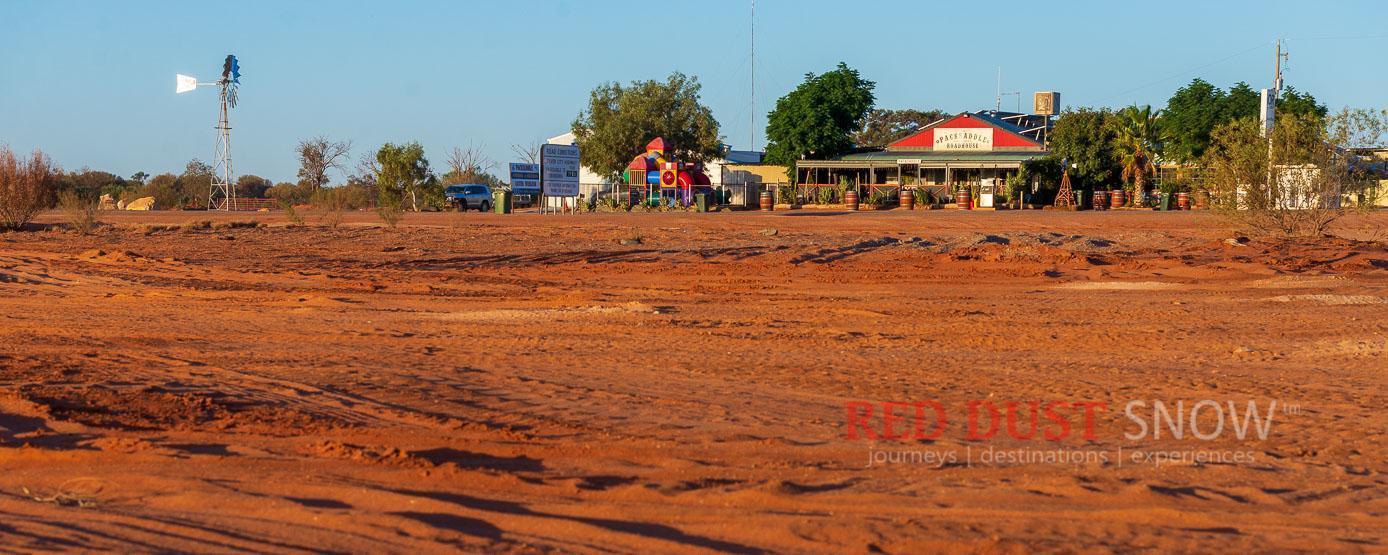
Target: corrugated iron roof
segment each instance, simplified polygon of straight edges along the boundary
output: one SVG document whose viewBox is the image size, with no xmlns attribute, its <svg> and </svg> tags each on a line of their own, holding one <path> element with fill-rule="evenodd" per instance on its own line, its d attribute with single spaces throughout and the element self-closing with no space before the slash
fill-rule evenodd
<svg viewBox="0 0 1388 555">
<path fill-rule="evenodd" d="M 1026 161 L 1046 156 L 1048 152 L 1030 151 L 1000 151 L 978 152 L 942 151 L 884 151 L 879 151 L 848 154 L 836 159 L 838 161 L 890 161 L 894 162 L 900 159 L 919 159 L 932 162 L 955 161 Z M 816 161 L 802 161 L 798 165 L 812 164 Z"/>
</svg>

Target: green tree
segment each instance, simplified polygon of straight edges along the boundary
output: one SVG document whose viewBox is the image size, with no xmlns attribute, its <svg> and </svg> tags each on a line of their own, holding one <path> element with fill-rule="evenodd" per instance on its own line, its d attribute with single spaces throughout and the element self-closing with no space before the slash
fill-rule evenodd
<svg viewBox="0 0 1388 555">
<path fill-rule="evenodd" d="M 865 118 L 862 125 L 852 136 L 852 142 L 857 147 L 882 147 L 913 134 L 921 128 L 949 115 L 940 110 L 932 110 L 924 111 L 912 109 L 893 110 L 887 109 L 873 109 Z"/>
<path fill-rule="evenodd" d="M 1246 118 L 1258 119 L 1259 115 L 1260 95 L 1259 91 L 1254 89 L 1246 83 L 1241 81 L 1231 87 L 1225 97 L 1224 104 L 1221 111 L 1221 124 L 1236 120 Z"/>
<path fill-rule="evenodd" d="M 1167 134 L 1164 155 L 1177 162 L 1188 163 L 1198 160 L 1209 145 L 1210 135 L 1214 128 L 1224 122 L 1223 108 L 1226 102 L 1226 92 L 1199 78 L 1178 90 L 1169 100 L 1164 111 L 1163 124 Z"/>
<path fill-rule="evenodd" d="M 265 178 L 250 174 L 238 176 L 236 183 L 236 194 L 238 198 L 266 198 L 266 191 L 271 188 L 272 182 Z"/>
<path fill-rule="evenodd" d="M 1131 203 L 1135 206 L 1139 204 L 1145 192 L 1149 177 L 1155 174 L 1155 159 L 1161 151 L 1162 144 L 1160 132 L 1161 119 L 1161 110 L 1153 111 L 1150 105 L 1140 107 L 1133 105 L 1120 110 L 1112 121 L 1115 128 L 1115 146 L 1120 162 L 1122 181 L 1133 184 Z"/>
<path fill-rule="evenodd" d="M 768 141 L 766 159 L 768 163 L 788 166 L 793 179 L 796 162 L 801 159 L 826 159 L 849 151 L 854 146 L 853 133 L 860 128 L 874 105 L 874 82 L 863 79 L 857 71 L 840 62 L 835 70 L 820 75 L 806 74 L 805 79 L 797 88 L 778 100 L 774 109 L 769 113 L 766 134 Z"/>
<path fill-rule="evenodd" d="M 1277 118 L 1270 138 L 1264 136 L 1258 118 L 1242 118 L 1217 127 L 1213 134 L 1211 146 L 1202 161 L 1206 171 L 1206 187 L 1220 213 L 1257 231 L 1288 236 L 1320 236 L 1331 223 L 1353 209 L 1344 200 L 1361 199 L 1372 181 L 1363 164 L 1344 154 L 1348 149 L 1365 141 L 1376 144 L 1388 131 L 1388 111 L 1347 110 L 1333 117 L 1324 117 L 1313 112 Z"/>
<path fill-rule="evenodd" d="M 1101 187 L 1113 181 L 1119 171 L 1118 161 L 1114 149 L 1115 128 L 1110 122 L 1115 116 L 1106 109 L 1080 108 L 1066 110 L 1058 117 L 1049 136 L 1051 157 L 1056 160 L 1066 160 L 1072 166 L 1069 170 L 1073 185 L 1081 187 Z"/>
<path fill-rule="evenodd" d="M 402 145 L 387 143 L 378 150 L 376 156 L 377 168 L 376 181 L 380 204 L 385 206 L 398 207 L 408 206 L 410 210 L 419 211 L 425 207 L 441 208 L 444 203 L 442 187 L 430 168 L 429 161 L 425 158 L 423 147 L 417 141 Z"/>
<path fill-rule="evenodd" d="M 193 159 L 185 167 L 185 172 L 178 177 L 177 186 L 180 196 L 178 207 L 160 205 L 161 208 L 171 209 L 176 208 L 206 209 L 213 176 L 213 171 L 212 167 L 198 159 Z"/>
<path fill-rule="evenodd" d="M 140 189 L 125 200 L 129 201 L 145 197 L 153 197 L 156 208 L 165 210 L 178 209 L 183 206 L 183 194 L 179 187 L 178 176 L 171 173 L 165 173 L 152 177 Z"/>
<path fill-rule="evenodd" d="M 301 183 L 282 182 L 267 188 L 265 192 L 266 198 L 274 199 L 280 204 L 292 206 L 301 205 L 307 203 L 310 197 L 312 190 L 306 183 Z"/>
<path fill-rule="evenodd" d="M 1277 116 L 1313 116 L 1317 118 L 1324 118 L 1329 114 L 1326 106 L 1317 102 L 1314 96 L 1309 93 L 1301 93 L 1288 84 L 1281 92 L 1276 105 Z"/>
<path fill-rule="evenodd" d="M 628 87 L 615 82 L 601 84 L 592 91 L 588 108 L 581 112 L 572 124 L 572 130 L 581 149 L 581 162 L 585 167 L 609 180 L 618 180 L 632 158 L 643 152 L 646 144 L 657 137 L 663 137 L 674 150 L 666 155 L 684 162 L 700 162 L 717 158 L 724 153 L 717 122 L 709 108 L 700 103 L 701 86 L 697 78 L 674 72 L 663 82 L 652 80 L 632 82 Z"/>
<path fill-rule="evenodd" d="M 1228 93 L 1198 78 L 1177 91 L 1168 101 L 1162 117 L 1165 136 L 1164 158 L 1181 163 L 1195 163 L 1202 157 L 1211 140 L 1211 134 L 1215 127 L 1243 118 L 1259 118 L 1260 93 L 1244 82 L 1236 83 Z M 1282 116 L 1311 115 L 1324 118 L 1329 111 L 1310 94 L 1302 93 L 1291 86 L 1285 86 L 1277 103 L 1277 115 Z"/>
</svg>

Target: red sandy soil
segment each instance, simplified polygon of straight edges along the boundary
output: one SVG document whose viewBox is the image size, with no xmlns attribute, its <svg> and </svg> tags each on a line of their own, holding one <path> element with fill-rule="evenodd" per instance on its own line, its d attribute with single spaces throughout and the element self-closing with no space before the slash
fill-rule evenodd
<svg viewBox="0 0 1388 555">
<path fill-rule="evenodd" d="M 108 226 L 88 237 L 56 230 L 0 234 L 0 544 L 7 550 L 691 552 L 1374 551 L 1388 549 L 1388 262 L 1383 213 L 1343 220 L 1332 238 L 1293 242 L 1247 239 L 1211 216 L 1195 213 L 899 212 L 535 215 L 421 214 L 387 230 L 373 214 L 350 214 L 341 227 L 287 225 L 282 214 L 104 214 Z M 1199 401 L 1279 403 L 1270 436 L 1129 440 L 1123 408 L 1130 400 Z M 970 400 L 1103 402 L 1093 439 L 967 438 L 964 407 Z M 850 439 L 849 402 L 928 401 L 947 407 L 949 427 L 934 440 Z M 980 450 L 1059 449 L 1082 451 L 1240 451 L 1254 458 L 1244 463 L 982 462 Z M 969 452 L 970 462 L 866 464 L 874 451 Z"/>
</svg>

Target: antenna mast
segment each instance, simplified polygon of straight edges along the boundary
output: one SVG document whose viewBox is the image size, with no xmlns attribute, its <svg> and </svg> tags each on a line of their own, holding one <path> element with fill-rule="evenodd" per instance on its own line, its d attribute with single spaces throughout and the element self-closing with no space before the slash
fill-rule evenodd
<svg viewBox="0 0 1388 555">
<path fill-rule="evenodd" d="M 1002 67 L 998 65 L 997 76 L 997 86 L 995 100 L 995 113 L 1001 112 L 1001 100 L 1003 96 L 1015 96 L 1017 101 L 1018 106 L 1017 111 L 1020 112 L 1020 93 L 1019 91 L 1003 93 L 1002 88 Z"/>
<path fill-rule="evenodd" d="M 755 75 L 755 0 L 751 0 L 750 39 L 750 47 L 751 59 L 750 63 L 749 106 L 749 136 L 750 150 L 756 152 L 755 134 L 756 130 L 755 87 L 756 86 Z"/>
</svg>

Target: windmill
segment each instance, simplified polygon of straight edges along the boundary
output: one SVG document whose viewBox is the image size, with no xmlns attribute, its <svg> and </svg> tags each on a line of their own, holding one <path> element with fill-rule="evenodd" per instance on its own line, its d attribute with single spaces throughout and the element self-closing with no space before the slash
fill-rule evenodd
<svg viewBox="0 0 1388 555">
<path fill-rule="evenodd" d="M 208 210 L 233 210 L 235 206 L 235 189 L 232 183 L 233 169 L 231 155 L 231 143 L 229 119 L 229 111 L 236 106 L 240 79 L 239 62 L 235 56 L 228 54 L 224 60 L 221 77 L 218 81 L 210 83 L 199 82 L 195 77 L 180 74 L 176 75 L 176 94 L 193 91 L 200 86 L 216 86 L 220 88 L 219 115 L 218 122 L 215 128 L 218 132 L 214 155 L 213 174 L 208 197 Z"/>
</svg>

